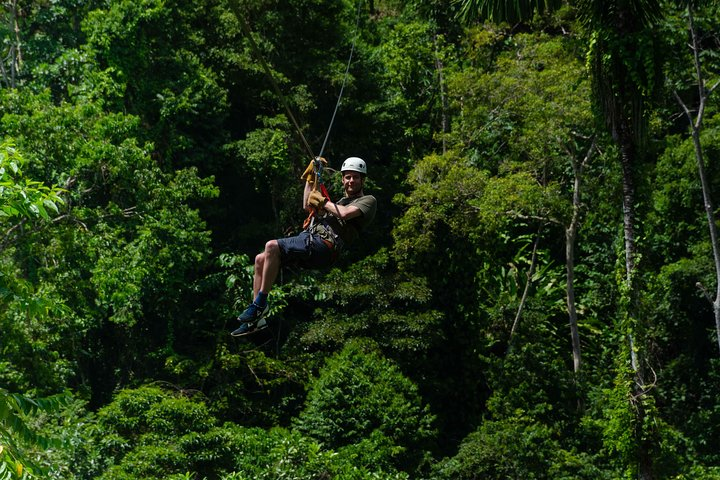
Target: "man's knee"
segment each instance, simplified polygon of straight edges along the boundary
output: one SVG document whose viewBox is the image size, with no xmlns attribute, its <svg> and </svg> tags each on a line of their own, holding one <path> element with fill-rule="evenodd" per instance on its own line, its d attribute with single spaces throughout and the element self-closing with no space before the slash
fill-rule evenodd
<svg viewBox="0 0 720 480">
<path fill-rule="evenodd" d="M 280 250 L 279 251 L 279 246 L 277 240 L 271 240 L 266 243 L 264 253 L 267 255 L 275 257 L 275 256 L 279 256 Z"/>
<path fill-rule="evenodd" d="M 271 240 L 266 243 L 265 248 L 262 252 L 256 255 L 255 260 L 255 270 L 262 270 L 264 266 L 266 260 L 271 259 L 280 258 L 280 250 L 278 244 L 276 240 Z"/>
</svg>

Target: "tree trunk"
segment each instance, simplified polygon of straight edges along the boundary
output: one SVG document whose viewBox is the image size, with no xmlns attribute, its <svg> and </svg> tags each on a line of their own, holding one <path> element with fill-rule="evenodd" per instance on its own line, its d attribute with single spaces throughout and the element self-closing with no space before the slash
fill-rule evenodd
<svg viewBox="0 0 720 480">
<path fill-rule="evenodd" d="M 0 63 L 0 73 L 5 84 L 9 88 L 15 88 L 18 74 L 21 65 L 20 32 L 18 20 L 19 14 L 18 0 L 12 0 L 3 4 L 7 13 L 6 19 L 9 33 L 11 32 L 11 38 L 7 39 L 8 49 L 4 59 Z"/>
<path fill-rule="evenodd" d="M 581 347 L 577 319 L 577 314 L 574 289 L 574 255 L 576 238 L 580 220 L 581 204 L 581 184 L 583 171 L 590 159 L 595 147 L 595 142 L 593 141 L 583 161 L 579 163 L 575 157 L 574 152 L 569 155 L 574 175 L 573 194 L 573 211 L 570 223 L 565 229 L 566 269 L 566 298 L 571 336 L 574 373 L 579 373 L 581 365 Z"/>
<path fill-rule="evenodd" d="M 704 207 L 706 214 L 711 242 L 716 276 L 716 291 L 714 299 L 710 299 L 713 309 L 718 346 L 720 350 L 720 246 L 718 242 L 718 231 L 714 213 L 715 209 L 710 186 L 705 170 L 704 157 L 700 136 L 705 108 L 708 97 L 717 86 L 719 82 L 709 88 L 705 88 L 705 82 L 701 67 L 699 52 L 700 47 L 695 28 L 692 8 L 688 5 L 688 25 L 692 41 L 691 45 L 698 89 L 699 104 L 697 110 L 697 114 L 694 119 L 690 110 L 675 91 L 675 96 L 686 116 L 690 125 L 697 167 L 702 189 Z"/>
<path fill-rule="evenodd" d="M 634 421 L 638 429 L 635 437 L 638 443 L 637 461 L 638 475 L 639 480 L 653 480 L 655 476 L 653 470 L 653 462 L 648 441 L 643 439 L 648 413 L 645 408 L 644 397 L 647 395 L 643 369 L 643 362 L 639 360 L 637 351 L 643 347 L 636 344 L 638 309 L 638 295 L 636 281 L 637 258 L 634 171 L 633 167 L 636 156 L 634 137 L 627 121 L 623 120 L 620 125 L 618 138 L 621 155 L 623 202 L 623 222 L 626 270 L 625 285 L 627 300 L 627 325 L 626 329 L 631 363 L 634 376 L 632 391 L 630 392 L 635 413 Z"/>
<path fill-rule="evenodd" d="M 12 52 L 11 57 L 11 87 L 16 88 L 17 76 L 21 67 L 22 58 L 20 46 L 21 46 L 19 23 L 18 24 L 19 10 L 17 0 L 12 0 L 11 5 L 12 12 L 11 14 L 13 26 L 12 24 L 14 36 L 14 42 L 11 48 Z"/>
<path fill-rule="evenodd" d="M 632 287 L 633 280 L 632 280 L 635 269 L 636 246 L 635 235 L 635 191 L 633 167 L 634 159 L 634 148 L 632 136 L 627 127 L 621 127 L 619 142 L 620 142 L 622 175 L 623 215 L 623 226 L 625 253 L 626 275 L 626 282 L 628 287 Z"/>
<path fill-rule="evenodd" d="M 636 265 L 636 258 L 635 203 L 635 191 L 633 165 L 635 156 L 633 137 L 628 125 L 620 125 L 618 138 L 621 155 L 623 206 L 623 226 L 625 253 L 625 264 L 626 268 L 625 285 L 628 297 L 628 318 L 635 317 L 636 298 L 637 294 L 634 281 Z M 627 333 L 630 346 L 630 358 L 633 371 L 638 375 L 639 385 L 643 385 L 635 344 L 633 329 L 631 325 Z"/>
<path fill-rule="evenodd" d="M 438 48 L 437 35 L 434 35 L 433 39 L 435 51 L 435 63 L 438 74 L 438 79 L 441 101 L 441 110 L 442 108 L 441 117 L 442 139 L 442 153 L 446 154 L 446 136 L 448 129 L 447 113 L 448 107 L 448 103 L 447 96 L 445 92 L 443 72 L 443 64 L 439 54 Z"/>
<path fill-rule="evenodd" d="M 580 340 L 577 321 L 577 315 L 574 290 L 574 250 L 577 227 L 574 220 L 570 227 L 566 229 L 566 301 L 568 310 L 569 322 L 571 333 L 571 338 L 574 372 L 579 374 L 581 363 L 581 359 Z"/>
</svg>

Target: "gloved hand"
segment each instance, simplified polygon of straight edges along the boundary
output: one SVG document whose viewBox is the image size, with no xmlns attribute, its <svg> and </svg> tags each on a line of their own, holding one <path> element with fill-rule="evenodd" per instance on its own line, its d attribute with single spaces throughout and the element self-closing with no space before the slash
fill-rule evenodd
<svg viewBox="0 0 720 480">
<path fill-rule="evenodd" d="M 306 180 L 308 183 L 315 184 L 317 181 L 317 175 L 315 171 L 315 160 L 311 160 L 306 168 L 300 177 L 302 180 Z M 317 161 L 319 161 L 322 163 L 323 167 L 327 166 L 327 161 L 322 157 L 317 157 Z"/>
<path fill-rule="evenodd" d="M 315 174 L 314 173 L 314 160 L 311 160 L 308 165 L 307 167 L 302 174 L 301 173 L 300 179 L 305 180 L 309 183 L 310 183 Z"/>
<path fill-rule="evenodd" d="M 309 195 L 308 200 L 308 204 L 317 210 L 321 209 L 326 205 L 327 200 L 320 191 L 312 191 Z"/>
</svg>

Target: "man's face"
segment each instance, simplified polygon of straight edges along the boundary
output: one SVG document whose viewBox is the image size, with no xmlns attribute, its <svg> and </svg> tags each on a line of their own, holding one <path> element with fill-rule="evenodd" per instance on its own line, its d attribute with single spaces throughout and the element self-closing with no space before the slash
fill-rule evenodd
<svg viewBox="0 0 720 480">
<path fill-rule="evenodd" d="M 357 172 L 351 171 L 347 171 L 342 173 L 342 179 L 343 187 L 347 196 L 351 197 L 359 194 L 362 192 L 364 180 L 361 174 Z"/>
</svg>

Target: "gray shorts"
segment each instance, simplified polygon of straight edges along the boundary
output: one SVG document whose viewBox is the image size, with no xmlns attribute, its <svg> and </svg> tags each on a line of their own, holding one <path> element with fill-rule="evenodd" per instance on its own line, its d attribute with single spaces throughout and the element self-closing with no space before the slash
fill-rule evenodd
<svg viewBox="0 0 720 480">
<path fill-rule="evenodd" d="M 278 245 L 280 250 L 281 262 L 282 266 L 296 265 L 303 268 L 314 269 L 323 269 L 331 267 L 334 263 L 337 257 L 337 252 L 332 246 L 327 244 L 318 234 L 311 235 L 308 231 L 303 231 L 295 236 L 277 239 Z"/>
</svg>

